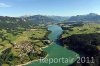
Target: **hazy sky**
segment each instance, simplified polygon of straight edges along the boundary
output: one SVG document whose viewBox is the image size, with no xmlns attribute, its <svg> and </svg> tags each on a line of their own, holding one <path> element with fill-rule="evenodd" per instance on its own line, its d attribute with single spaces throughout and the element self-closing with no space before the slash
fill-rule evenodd
<svg viewBox="0 0 100 66">
<path fill-rule="evenodd" d="M 30 15 L 34 15 L 38 14 L 47 15 L 52 15 L 65 16 L 69 16 L 81 14 L 95 13 L 100 14 L 100 0 L 0 0 L 0 16 L 6 16 L 4 15 L 9 16 L 15 16 Z"/>
</svg>

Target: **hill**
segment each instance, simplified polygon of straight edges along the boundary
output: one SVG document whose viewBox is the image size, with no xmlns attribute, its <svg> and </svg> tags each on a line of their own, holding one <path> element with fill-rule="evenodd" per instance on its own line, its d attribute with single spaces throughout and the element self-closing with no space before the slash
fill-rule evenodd
<svg viewBox="0 0 100 66">
<path fill-rule="evenodd" d="M 46 46 L 46 45 L 50 43 L 50 42 L 47 37 L 48 33 L 48 31 L 45 26 L 37 25 L 35 24 L 31 21 L 27 19 L 16 17 L 0 16 L 0 66 L 11 66 L 11 65 L 13 66 L 25 63 L 30 61 L 39 59 L 41 57 L 45 57 L 47 54 L 48 53 L 42 50 L 41 49 L 41 48 Z"/>
<path fill-rule="evenodd" d="M 78 53 L 80 55 L 80 59 L 82 59 L 82 60 L 78 60 L 81 62 L 78 63 L 77 61 L 73 64 L 69 66 L 100 66 L 100 61 L 99 63 L 100 57 L 100 24 L 94 23 L 80 23 L 76 22 L 78 23 L 65 24 L 64 22 L 63 26 L 61 23 L 62 27 L 63 31 L 64 30 L 62 34 L 60 39 L 61 45 L 65 47 L 65 48 L 69 48 L 69 49 L 74 51 Z M 86 61 L 91 61 L 91 57 L 93 57 L 93 61 L 94 63 L 89 62 L 89 63 Z M 82 58 L 84 57 L 85 59 L 83 63 L 83 59 Z M 88 57 L 89 59 L 87 60 L 86 58 Z"/>
</svg>

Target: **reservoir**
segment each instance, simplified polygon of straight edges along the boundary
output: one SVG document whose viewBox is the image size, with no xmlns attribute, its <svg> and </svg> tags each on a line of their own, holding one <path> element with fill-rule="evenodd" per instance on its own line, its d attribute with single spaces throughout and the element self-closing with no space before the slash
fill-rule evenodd
<svg viewBox="0 0 100 66">
<path fill-rule="evenodd" d="M 44 51 L 46 51 L 48 53 L 48 56 L 46 57 L 46 59 L 57 58 L 58 60 L 59 58 L 65 58 L 70 60 L 70 59 L 73 59 L 73 61 L 70 62 L 67 62 L 67 63 L 62 63 L 62 62 L 59 62 L 59 63 L 50 63 L 50 64 L 49 63 L 40 63 L 40 61 L 36 61 L 29 64 L 25 66 L 67 66 L 75 62 L 77 60 L 77 58 L 79 55 L 73 51 L 65 48 L 59 45 L 55 42 L 61 34 L 63 32 L 62 28 L 59 26 L 58 25 L 50 25 L 48 26 L 48 30 L 50 30 L 52 32 L 48 35 L 48 38 L 54 42 L 46 48 L 43 48 Z M 69 59 L 69 58 L 71 58 Z"/>
</svg>

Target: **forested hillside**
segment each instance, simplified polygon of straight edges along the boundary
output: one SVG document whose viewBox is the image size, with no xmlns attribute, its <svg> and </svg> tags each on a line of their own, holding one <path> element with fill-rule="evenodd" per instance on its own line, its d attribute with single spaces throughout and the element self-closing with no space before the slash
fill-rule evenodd
<svg viewBox="0 0 100 66">
<path fill-rule="evenodd" d="M 64 24 L 62 25 L 62 29 L 64 30 L 62 35 L 61 36 L 61 40 L 60 38 L 61 45 L 65 47 L 66 48 L 70 48 L 68 49 L 72 50 L 76 52 L 80 55 L 80 58 L 84 57 L 86 59 L 84 60 L 80 60 L 80 63 L 77 63 L 77 60 L 76 63 L 75 63 L 69 66 L 100 66 L 100 60 L 99 62 L 100 58 L 100 24 L 92 23 L 72 23 L 74 24 L 70 23 L 72 24 Z M 91 57 L 93 57 L 93 61 L 94 63 L 89 62 L 87 61 L 91 61 Z M 87 60 L 86 58 L 88 57 L 89 59 Z"/>
</svg>

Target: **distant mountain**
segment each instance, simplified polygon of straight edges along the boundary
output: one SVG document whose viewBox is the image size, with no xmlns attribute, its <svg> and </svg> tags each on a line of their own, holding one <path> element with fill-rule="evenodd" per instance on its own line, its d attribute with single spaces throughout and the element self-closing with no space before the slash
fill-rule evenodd
<svg viewBox="0 0 100 66">
<path fill-rule="evenodd" d="M 20 26 L 20 22 L 24 26 L 24 24 L 26 25 L 27 24 L 31 25 L 31 24 L 49 24 L 49 23 L 68 22 L 68 21 L 71 22 L 71 21 L 74 22 L 75 21 L 75 22 L 81 22 L 82 21 L 82 22 L 100 22 L 100 15 L 94 13 L 91 13 L 86 15 L 77 15 L 77 16 L 72 16 L 72 17 L 63 17 L 63 16 L 46 16 L 46 15 L 33 15 L 33 16 L 29 16 L 29 15 L 28 16 L 22 16 L 22 17 L 7 17 L 7 16 L 0 16 L 0 22 L 7 22 L 7 23 L 12 23 L 15 24 L 15 25 L 18 24 Z M 17 23 L 15 24 L 15 23 Z"/>
<path fill-rule="evenodd" d="M 47 16 L 39 15 L 32 15 L 34 16 L 23 17 L 23 18 L 28 20 L 34 23 L 35 24 L 40 24 L 53 23 L 58 22 L 58 21 L 54 19 Z"/>
<path fill-rule="evenodd" d="M 38 24 L 49 24 L 49 23 L 57 23 L 63 21 L 64 19 L 68 19 L 64 17 L 60 17 L 60 16 L 44 16 L 44 15 L 22 16 L 22 17 L 9 17 L 9 16 L 0 16 L 0 27 L 4 28 L 5 27 L 7 29 L 4 25 L 6 25 L 7 26 L 8 24 L 9 28 L 12 28 L 13 27 L 13 28 L 16 28 L 16 27 L 29 27 L 32 26 L 32 25 L 37 24 L 38 25 Z M 11 26 L 13 26 L 11 27 Z M 10 25 L 10 26 L 9 25 Z"/>
<path fill-rule="evenodd" d="M 69 17 L 57 16 L 48 16 L 48 17 L 53 19 L 57 21 L 63 21 L 68 19 Z"/>
<path fill-rule="evenodd" d="M 55 23 L 63 21 L 69 18 L 69 17 L 56 16 L 52 16 L 40 15 L 35 15 L 31 16 L 23 16 L 22 18 L 30 20 L 28 21 L 32 21 L 32 22 L 37 24 L 40 23 L 40 24 L 43 23 L 41 24 L 45 23 L 43 24 L 50 23 Z"/>
<path fill-rule="evenodd" d="M 85 15 L 81 15 L 73 16 L 68 19 L 68 21 L 83 21 L 90 22 L 88 21 L 92 22 L 96 21 L 96 22 L 100 21 L 100 15 L 93 13 L 92 13 Z"/>
</svg>

